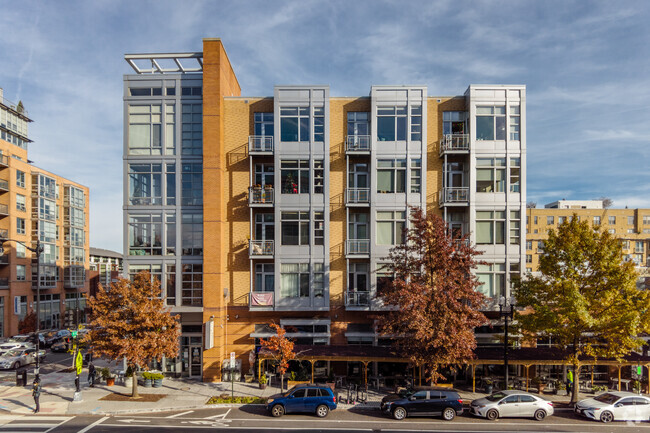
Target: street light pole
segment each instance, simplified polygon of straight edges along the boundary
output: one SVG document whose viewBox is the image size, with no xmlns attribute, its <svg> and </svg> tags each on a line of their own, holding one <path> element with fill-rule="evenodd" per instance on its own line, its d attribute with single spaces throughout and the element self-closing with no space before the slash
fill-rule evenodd
<svg viewBox="0 0 650 433">
<path fill-rule="evenodd" d="M 503 317 L 505 319 L 504 352 L 504 385 L 505 389 L 508 389 L 508 323 L 508 319 L 512 320 L 514 315 L 515 305 L 515 300 L 513 296 L 509 300 L 502 296 L 499 299 L 499 309 L 500 317 Z"/>
</svg>

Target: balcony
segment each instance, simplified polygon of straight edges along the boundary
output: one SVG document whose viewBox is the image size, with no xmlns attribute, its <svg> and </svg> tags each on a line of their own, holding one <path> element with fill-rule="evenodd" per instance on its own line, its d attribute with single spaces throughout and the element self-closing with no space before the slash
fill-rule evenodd
<svg viewBox="0 0 650 433">
<path fill-rule="evenodd" d="M 444 153 L 453 154 L 465 154 L 469 153 L 469 134 L 445 134 L 440 141 L 440 152 L 441 157 Z"/>
<path fill-rule="evenodd" d="M 249 136 L 249 154 L 254 155 L 269 155 L 273 154 L 273 136 Z"/>
<path fill-rule="evenodd" d="M 468 205 L 469 201 L 469 187 L 447 187 L 440 191 L 440 205 Z"/>
<path fill-rule="evenodd" d="M 265 292 L 253 291 L 250 295 L 250 309 L 271 309 L 274 305 L 274 292 Z"/>
<path fill-rule="evenodd" d="M 346 137 L 346 152 L 354 154 L 370 154 L 370 145 L 371 141 L 369 135 L 350 135 Z"/>
<path fill-rule="evenodd" d="M 362 206 L 369 205 L 370 193 L 370 188 L 346 188 L 346 204 L 351 206 L 360 205 Z"/>
<path fill-rule="evenodd" d="M 249 247 L 249 258 L 273 258 L 274 254 L 274 240 L 250 240 Z"/>
<path fill-rule="evenodd" d="M 346 307 L 357 307 L 366 308 L 370 306 L 370 291 L 346 291 Z"/>
<path fill-rule="evenodd" d="M 0 258 L 0 266 L 4 266 L 9 264 L 9 255 L 1 255 Z"/>
<path fill-rule="evenodd" d="M 7 155 L 1 155 L 0 153 L 0 168 L 5 168 L 9 167 L 9 156 Z"/>
<path fill-rule="evenodd" d="M 352 256 L 365 258 L 369 257 L 370 251 L 370 239 L 350 239 L 346 241 L 346 256 L 350 257 Z"/>
<path fill-rule="evenodd" d="M 7 278 L 0 278 L 0 289 L 9 289 L 9 279 Z"/>
<path fill-rule="evenodd" d="M 269 207 L 273 206 L 274 202 L 274 188 L 264 187 L 249 187 L 249 205 L 259 207 Z"/>
<path fill-rule="evenodd" d="M 8 205 L 4 204 L 0 204 L 0 217 L 9 216 Z"/>
<path fill-rule="evenodd" d="M 0 193 L 3 192 L 8 192 L 9 190 L 9 182 L 5 180 L 0 180 Z"/>
</svg>

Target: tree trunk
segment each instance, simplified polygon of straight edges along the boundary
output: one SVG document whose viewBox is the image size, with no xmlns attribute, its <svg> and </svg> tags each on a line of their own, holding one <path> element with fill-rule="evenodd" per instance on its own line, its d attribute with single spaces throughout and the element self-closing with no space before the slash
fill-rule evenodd
<svg viewBox="0 0 650 433">
<path fill-rule="evenodd" d="M 133 372 L 132 381 L 132 398 L 137 398 L 139 397 L 138 390 L 138 382 L 136 370 L 135 368 L 132 368 Z"/>
<path fill-rule="evenodd" d="M 570 403 L 573 404 L 577 403 L 578 399 L 579 385 L 579 376 L 581 367 L 579 364 L 575 364 L 571 367 L 573 368 L 573 380 L 571 398 Z"/>
</svg>

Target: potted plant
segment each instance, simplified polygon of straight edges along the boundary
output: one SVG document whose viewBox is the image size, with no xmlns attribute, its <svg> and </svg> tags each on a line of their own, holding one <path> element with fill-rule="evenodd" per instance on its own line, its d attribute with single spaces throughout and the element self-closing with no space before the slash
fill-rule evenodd
<svg viewBox="0 0 650 433">
<path fill-rule="evenodd" d="M 162 384 L 164 376 L 162 373 L 154 372 L 150 372 L 150 376 L 152 381 L 152 385 L 154 388 L 158 388 L 162 387 Z"/>
<path fill-rule="evenodd" d="M 125 372 L 124 379 L 124 386 L 130 389 L 132 388 L 133 374 L 134 374 L 133 370 L 131 366 L 129 366 Z"/>
<path fill-rule="evenodd" d="M 115 376 L 110 372 L 109 368 L 105 367 L 101 369 L 101 375 L 102 379 L 106 381 L 108 387 L 109 386 L 113 386 L 115 382 Z"/>
<path fill-rule="evenodd" d="M 493 381 L 491 378 L 487 378 L 484 380 L 485 386 L 485 392 L 488 394 L 492 394 L 493 390 Z"/>
<path fill-rule="evenodd" d="M 568 394 L 567 393 L 566 385 L 563 381 L 559 380 L 557 381 L 556 382 L 556 387 L 555 385 L 556 390 L 556 394 L 560 396 L 564 396 Z"/>
<path fill-rule="evenodd" d="M 531 384 L 536 387 L 538 388 L 538 393 L 542 393 L 545 387 L 545 385 L 539 377 L 535 377 L 531 380 Z"/>
<path fill-rule="evenodd" d="M 143 386 L 146 387 L 151 387 L 152 385 L 152 377 L 153 373 L 149 372 L 143 372 L 142 374 L 143 382 Z"/>
<path fill-rule="evenodd" d="M 639 394 L 641 394 L 641 382 L 638 380 L 634 380 L 633 379 L 632 384 L 633 391 Z"/>
<path fill-rule="evenodd" d="M 595 385 L 592 387 L 592 391 L 596 394 L 600 392 L 607 391 L 607 387 L 603 385 Z"/>
<path fill-rule="evenodd" d="M 262 374 L 259 379 L 259 388 L 262 389 L 266 389 L 268 380 L 265 374 Z"/>
</svg>

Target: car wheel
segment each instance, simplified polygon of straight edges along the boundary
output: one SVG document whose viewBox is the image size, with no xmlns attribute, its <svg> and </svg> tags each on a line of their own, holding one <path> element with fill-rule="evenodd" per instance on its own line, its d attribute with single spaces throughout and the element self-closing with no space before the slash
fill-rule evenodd
<svg viewBox="0 0 650 433">
<path fill-rule="evenodd" d="M 16 362 L 15 363 L 13 367 L 15 369 L 19 369 L 21 367 L 21 363 L 18 361 Z"/>
<path fill-rule="evenodd" d="M 608 423 L 614 420 L 614 417 L 612 413 L 608 411 L 604 411 L 601 415 L 600 417 L 600 421 L 604 423 Z"/>
<path fill-rule="evenodd" d="M 329 411 L 329 407 L 326 405 L 319 405 L 316 409 L 316 415 L 321 418 L 325 417 L 328 415 Z"/>
<path fill-rule="evenodd" d="M 486 414 L 486 418 L 489 420 L 493 421 L 498 419 L 499 415 L 498 411 L 495 409 L 490 409 Z"/>
<path fill-rule="evenodd" d="M 534 419 L 538 421 L 543 421 L 546 416 L 546 411 L 539 409 L 534 414 Z"/>
<path fill-rule="evenodd" d="M 398 407 L 393 410 L 393 415 L 394 419 L 398 420 L 402 420 L 406 418 L 407 414 L 406 409 L 405 409 L 402 407 Z"/>
<path fill-rule="evenodd" d="M 279 404 L 276 405 L 271 408 L 271 413 L 273 417 L 280 417 L 285 414 L 285 410 L 283 406 Z"/>
<path fill-rule="evenodd" d="M 456 410 L 450 407 L 448 407 L 444 409 L 442 413 L 442 418 L 447 421 L 450 421 L 454 419 L 456 415 Z"/>
</svg>

